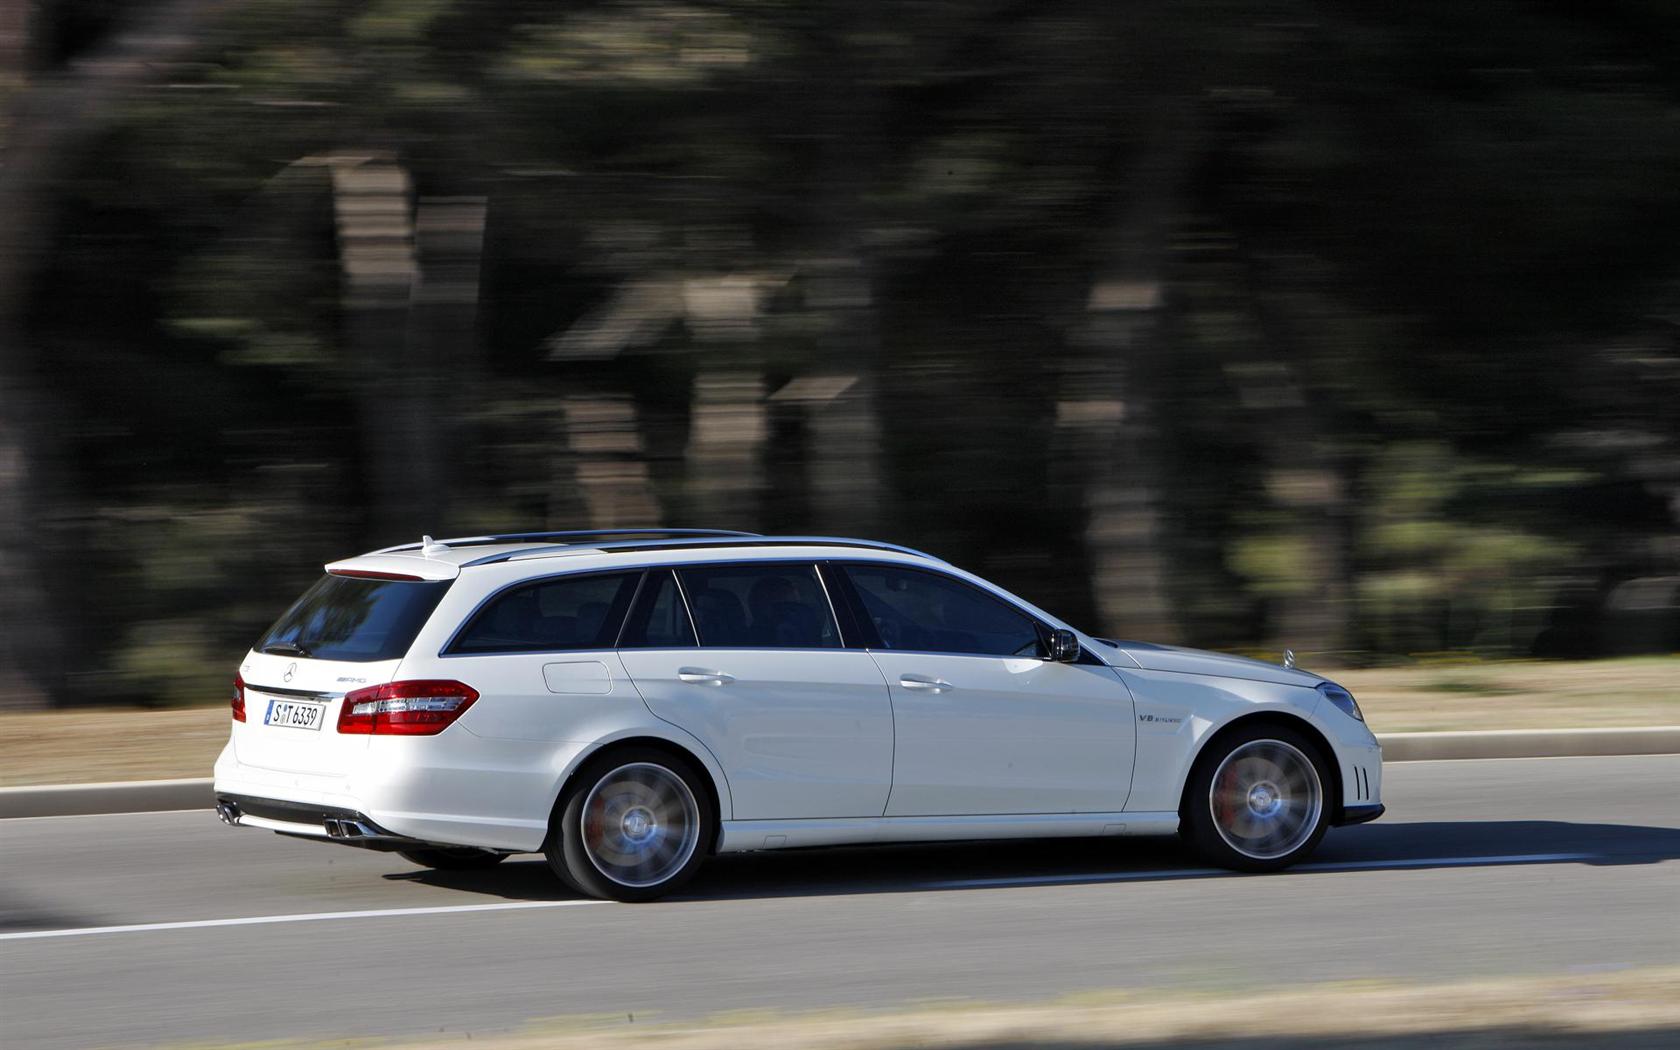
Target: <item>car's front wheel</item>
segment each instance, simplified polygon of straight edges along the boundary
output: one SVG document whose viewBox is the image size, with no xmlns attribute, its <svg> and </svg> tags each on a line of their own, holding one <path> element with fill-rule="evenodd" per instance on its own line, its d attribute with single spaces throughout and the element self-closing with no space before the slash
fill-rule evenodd
<svg viewBox="0 0 1680 1050">
<path fill-rule="evenodd" d="M 711 803 L 691 765 L 655 749 L 635 748 L 612 752 L 589 764 L 575 780 L 560 803 L 545 852 L 551 866 L 562 879 L 588 895 L 626 902 L 650 901 L 670 893 L 690 879 L 703 860 L 716 823 Z"/>
<path fill-rule="evenodd" d="M 1216 743 L 1197 764 L 1186 794 L 1185 836 L 1208 861 L 1231 869 L 1260 872 L 1282 869 L 1310 855 L 1328 829 L 1327 770 L 1317 747 L 1301 733 L 1276 724 L 1241 729 Z"/>
</svg>

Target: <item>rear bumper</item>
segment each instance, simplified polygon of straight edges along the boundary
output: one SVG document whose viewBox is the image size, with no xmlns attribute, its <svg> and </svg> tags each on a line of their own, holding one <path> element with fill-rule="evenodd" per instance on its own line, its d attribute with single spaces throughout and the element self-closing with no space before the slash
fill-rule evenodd
<svg viewBox="0 0 1680 1050">
<path fill-rule="evenodd" d="M 548 832 L 548 818 L 558 786 L 552 762 L 556 745 L 537 742 L 482 742 L 472 738 L 438 747 L 438 738 L 393 738 L 375 743 L 351 767 L 338 774 L 275 770 L 242 763 L 233 747 L 226 748 L 215 765 L 214 792 L 217 798 L 253 799 L 288 808 L 284 815 L 264 816 L 252 812 L 241 824 L 309 837 L 329 838 L 324 823 L 330 814 L 341 821 L 361 817 L 368 825 L 407 842 L 518 852 L 540 850 Z M 458 755 L 463 744 L 489 755 Z M 534 754 L 513 756 L 504 753 L 515 748 L 527 748 Z"/>
<path fill-rule="evenodd" d="M 432 844 L 390 832 L 359 811 L 346 808 L 236 794 L 220 793 L 217 797 L 217 813 L 223 821 L 231 826 L 251 826 L 299 837 L 316 838 L 351 846 L 381 851 L 396 851 L 424 847 Z"/>
</svg>

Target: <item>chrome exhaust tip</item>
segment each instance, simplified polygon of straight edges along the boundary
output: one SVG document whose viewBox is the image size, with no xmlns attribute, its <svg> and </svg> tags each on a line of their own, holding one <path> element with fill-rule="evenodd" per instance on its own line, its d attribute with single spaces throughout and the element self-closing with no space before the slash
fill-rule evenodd
<svg viewBox="0 0 1680 1050">
<path fill-rule="evenodd" d="M 326 818 L 322 824 L 328 836 L 335 839 L 380 838 L 386 837 L 357 820 L 348 818 Z"/>
</svg>

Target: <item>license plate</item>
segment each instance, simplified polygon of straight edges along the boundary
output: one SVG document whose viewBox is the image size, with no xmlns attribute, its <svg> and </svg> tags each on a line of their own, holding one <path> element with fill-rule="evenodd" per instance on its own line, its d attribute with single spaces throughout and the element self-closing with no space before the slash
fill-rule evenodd
<svg viewBox="0 0 1680 1050">
<path fill-rule="evenodd" d="M 324 720 L 325 704 L 300 701 L 272 700 L 269 705 L 265 718 L 265 725 L 312 730 L 320 730 Z"/>
</svg>

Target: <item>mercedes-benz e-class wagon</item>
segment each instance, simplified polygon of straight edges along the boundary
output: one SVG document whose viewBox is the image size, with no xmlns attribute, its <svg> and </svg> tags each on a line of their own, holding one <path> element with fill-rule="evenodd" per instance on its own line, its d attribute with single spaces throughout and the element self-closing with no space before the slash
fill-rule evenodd
<svg viewBox="0 0 1680 1050">
<path fill-rule="evenodd" d="M 214 768 L 219 814 L 231 824 L 398 853 L 430 868 L 485 868 L 514 853 L 543 852 L 559 878 L 586 895 L 648 901 L 678 888 L 711 853 L 877 842 L 1180 834 L 1212 862 L 1248 872 L 1281 869 L 1312 852 L 1328 828 L 1381 815 L 1381 752 L 1350 693 L 1317 674 L 1232 656 L 1089 636 L 1002 589 L 929 555 L 882 542 L 689 530 L 622 530 L 426 540 L 333 563 L 243 658 L 233 687 L 231 737 Z"/>
</svg>

